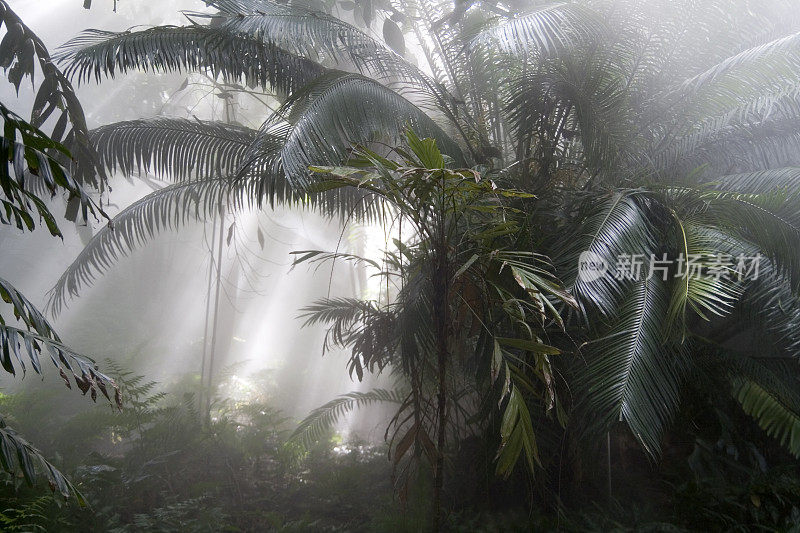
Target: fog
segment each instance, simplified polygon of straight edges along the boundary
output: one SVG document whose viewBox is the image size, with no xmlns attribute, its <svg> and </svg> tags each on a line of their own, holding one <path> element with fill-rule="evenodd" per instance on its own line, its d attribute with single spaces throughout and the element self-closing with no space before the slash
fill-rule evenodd
<svg viewBox="0 0 800 533">
<path fill-rule="evenodd" d="M 266 396 L 274 407 L 299 421 L 311 410 L 342 393 L 370 389 L 388 380 L 370 377 L 361 383 L 347 376 L 342 353 L 334 350 L 323 355 L 324 327 L 302 327 L 301 308 L 325 296 L 367 296 L 377 288 L 368 284 L 364 273 L 343 262 L 317 269 L 302 265 L 292 269 L 293 252 L 302 250 L 349 251 L 365 248 L 375 256 L 381 248 L 382 234 L 373 227 L 353 222 L 346 225 L 308 210 L 279 208 L 230 214 L 225 218 L 217 338 L 215 345 L 215 386 L 223 383 L 230 397 Z M 215 291 L 208 289 L 209 269 L 216 279 L 219 224 L 214 220 L 204 224 L 190 223 L 176 231 L 163 233 L 118 262 L 70 304 L 54 323 L 65 341 L 76 350 L 101 362 L 109 359 L 160 384 L 165 390 L 183 379 L 199 379 L 204 347 L 211 352 Z M 225 114 L 224 101 L 215 97 L 208 80 L 196 75 L 130 73 L 101 84 L 83 84 L 77 89 L 90 128 L 111 122 L 161 115 L 219 119 Z M 180 10 L 205 10 L 203 2 L 120 3 L 115 13 L 107 4 L 86 11 L 78 2 L 68 0 L 50 3 L 18 1 L 10 4 L 53 51 L 83 28 L 94 27 L 118 32 L 136 27 L 185 22 Z M 97 229 L 107 222 L 101 219 L 77 224 L 62 223 L 63 243 L 40 229 L 32 235 L 6 230 L 0 231 L 0 267 L 5 277 L 42 308 L 48 291 Z M 117 175 L 111 178 L 104 205 L 110 217 L 164 183 L 146 174 L 133 179 Z M 340 425 L 340 431 L 374 441 L 383 440 L 382 413 L 371 415 L 369 409 L 347 417 Z M 233 105 L 237 120 L 256 129 L 269 111 L 253 99 L 242 98 Z M 11 85 L 0 86 L 0 98 L 25 114 L 33 101 L 30 94 L 17 98 Z M 6 387 L 37 386 L 38 377 L 30 376 Z M 204 332 L 207 301 L 212 299 L 208 330 Z M 196 88 L 176 91 L 187 78 Z"/>
<path fill-rule="evenodd" d="M 209 533 L 214 532 L 799 531 L 800 506 L 800 0 L 0 0 L 0 239 L 0 531 Z"/>
</svg>

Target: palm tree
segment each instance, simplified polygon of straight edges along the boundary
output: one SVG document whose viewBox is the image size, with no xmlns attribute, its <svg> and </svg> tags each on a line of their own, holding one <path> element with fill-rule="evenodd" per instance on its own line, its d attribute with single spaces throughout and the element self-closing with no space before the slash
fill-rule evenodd
<svg viewBox="0 0 800 533">
<path fill-rule="evenodd" d="M 306 205 L 344 216 L 379 217 L 378 203 L 363 201 L 368 192 L 351 186 L 305 195 L 317 181 L 308 166 L 342 164 L 353 145 L 397 145 L 406 126 L 430 139 L 459 166 L 472 165 L 482 173 L 495 173 L 499 183 L 537 195 L 524 206 L 526 250 L 548 256 L 579 305 L 577 313 L 561 307 L 565 331 L 551 342 L 574 357 L 563 357 L 558 369 L 574 387 L 570 422 L 579 435 L 597 435 L 622 419 L 649 454 L 659 456 L 662 436 L 675 415 L 684 385 L 719 376 L 747 413 L 796 455 L 800 455 L 800 399 L 796 393 L 798 301 L 800 224 L 798 152 L 800 24 L 792 2 L 775 2 L 768 12 L 756 11 L 746 2 L 659 2 L 595 0 L 562 3 L 532 2 L 522 13 L 517 1 L 469 3 L 398 1 L 377 4 L 388 46 L 372 35 L 370 21 L 363 30 L 329 13 L 314 12 L 297 2 L 275 3 L 268 0 L 214 0 L 209 13 L 187 13 L 187 25 L 113 33 L 89 29 L 65 45 L 59 57 L 70 75 L 83 82 L 132 70 L 199 71 L 232 85 L 242 82 L 281 101 L 258 131 L 230 125 L 162 118 L 107 125 L 91 133 L 106 169 L 149 169 L 176 182 L 119 214 L 112 229 L 102 229 L 55 287 L 52 301 L 55 311 L 116 259 L 160 230 L 208 215 L 223 201 L 260 207 L 265 201 Z M 613 270 L 624 257 L 635 257 L 643 275 L 607 275 L 593 280 L 579 274 L 579 258 L 581 254 Z M 759 277 L 741 275 L 733 258 L 759 258 Z M 425 68 L 409 61 L 411 48 L 421 50 Z M 696 276 L 680 275 L 690 257 Z M 360 19 L 374 10 L 358 2 Z M 481 353 L 490 361 L 492 345 Z"/>
<path fill-rule="evenodd" d="M 368 193 L 393 213 L 387 224 L 399 228 L 396 247 L 383 264 L 346 254 L 342 258 L 370 263 L 386 281 L 386 302 L 327 298 L 306 309 L 307 323 L 327 323 L 330 343 L 351 349 L 350 369 L 361 379 L 364 369 L 374 372 L 390 367 L 398 371 L 411 390 L 402 395 L 376 391 L 371 394 L 347 395 L 319 409 L 301 423 L 295 435 L 309 436 L 358 403 L 388 401 L 401 404 L 392 420 L 391 450 L 402 493 L 407 492 L 411 462 L 425 456 L 433 469 L 433 523 L 440 528 L 446 445 L 462 432 L 479 430 L 493 436 L 487 425 L 498 424 L 501 443 L 497 452 L 497 472 L 507 476 L 522 456 L 532 472 L 539 459 L 531 420 L 522 390 L 541 397 L 550 412 L 556 406 L 550 357 L 561 351 L 542 342 L 548 323 L 561 319 L 548 297 L 574 306 L 577 302 L 554 280 L 548 260 L 531 252 L 518 251 L 522 233 L 518 218 L 523 211 L 505 204 L 508 200 L 529 201 L 534 195 L 502 188 L 470 169 L 449 169 L 433 138 L 422 140 L 408 130 L 406 147 L 394 149 L 403 159 L 394 162 L 368 149 L 359 149 L 349 162 L 353 167 L 311 167 L 314 172 L 326 175 L 313 189 L 328 190 L 351 187 Z M 294 264 L 336 259 L 342 255 L 304 250 Z M 492 356 L 483 354 L 488 346 Z"/>
</svg>

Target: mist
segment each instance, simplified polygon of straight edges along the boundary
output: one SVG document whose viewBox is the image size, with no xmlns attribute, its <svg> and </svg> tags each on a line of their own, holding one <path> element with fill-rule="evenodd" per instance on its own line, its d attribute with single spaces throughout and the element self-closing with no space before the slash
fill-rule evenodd
<svg viewBox="0 0 800 533">
<path fill-rule="evenodd" d="M 794 530 L 800 522 L 800 334 L 800 128 L 800 2 L 630 0 L 508 1 L 328 0 L 0 1 L 0 108 L 7 161 L 0 173 L 0 522 L 7 531 L 375 531 Z"/>
</svg>

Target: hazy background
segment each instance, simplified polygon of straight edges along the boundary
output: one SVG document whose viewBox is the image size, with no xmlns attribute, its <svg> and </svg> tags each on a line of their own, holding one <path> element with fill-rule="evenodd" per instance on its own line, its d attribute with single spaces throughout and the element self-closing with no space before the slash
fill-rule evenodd
<svg viewBox="0 0 800 533">
<path fill-rule="evenodd" d="M 222 265 L 222 295 L 215 367 L 225 382 L 225 395 L 265 397 L 295 420 L 344 391 L 370 389 L 376 384 L 352 382 L 346 373 L 344 353 L 329 353 L 322 357 L 323 329 L 302 327 L 298 309 L 324 296 L 364 296 L 376 292 L 364 275 L 346 264 L 326 265 L 315 272 L 304 265 L 291 270 L 292 251 L 309 249 L 363 251 L 374 256 L 383 245 L 384 237 L 373 228 L 339 224 L 309 212 L 280 209 L 228 216 L 224 228 L 226 238 L 232 230 L 232 241 L 224 249 Z M 185 380 L 199 380 L 209 268 L 215 268 L 210 251 L 215 224 L 195 224 L 161 236 L 122 260 L 73 302 L 54 323 L 67 344 L 101 362 L 107 357 L 168 387 Z M 160 115 L 219 120 L 224 117 L 224 104 L 199 75 L 190 75 L 186 89 L 179 90 L 187 80 L 186 74 L 157 75 L 134 72 L 97 85 L 90 84 L 77 88 L 90 128 L 111 122 Z M 121 0 L 114 14 L 111 0 L 95 0 L 91 10 L 82 9 L 82 0 L 10 1 L 12 8 L 43 40 L 51 53 L 86 27 L 120 31 L 136 25 L 182 24 L 181 10 L 204 10 L 203 2 L 181 1 L 138 2 Z M 44 306 L 46 293 L 87 242 L 96 227 L 78 226 L 61 220 L 64 242 L 42 231 L 24 234 L 8 226 L 0 226 L 0 272 L 36 304 Z M 105 198 L 110 216 L 164 183 L 153 179 L 128 181 L 116 175 Z M 235 120 L 253 128 L 259 126 L 268 111 L 261 103 L 240 96 L 234 106 Z M 0 99 L 23 116 L 29 116 L 33 93 L 24 83 L 18 98 L 9 82 L 0 83 Z M 363 414 L 344 423 L 366 438 L 381 439 L 384 427 Z M 40 388 L 46 394 L 62 395 L 58 376 L 49 371 L 42 383 L 30 374 L 22 386 Z M 65 395 L 63 409 L 80 409 L 87 401 Z M 4 378 L 0 384 L 7 389 L 16 387 L 21 379 Z M 262 233 L 263 249 L 257 236 Z"/>
</svg>

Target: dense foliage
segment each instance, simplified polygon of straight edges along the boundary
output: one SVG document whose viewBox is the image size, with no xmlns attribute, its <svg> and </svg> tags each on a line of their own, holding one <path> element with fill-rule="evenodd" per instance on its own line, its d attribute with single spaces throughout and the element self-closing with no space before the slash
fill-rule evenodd
<svg viewBox="0 0 800 533">
<path fill-rule="evenodd" d="M 7 132 L 3 141 L 16 174 L 2 173 L 7 222 L 32 230 L 31 204 L 55 235 L 55 219 L 25 184 L 24 175 L 36 174 L 52 193 L 57 186 L 90 210 L 82 185 L 101 189 L 107 172 L 148 172 L 173 183 L 133 203 L 96 234 L 50 292 L 54 314 L 113 263 L 160 232 L 228 210 L 267 209 L 277 202 L 349 220 L 377 222 L 390 234 L 382 262 L 329 249 L 298 251 L 295 264 L 344 259 L 377 275 L 383 286 L 379 299 L 327 298 L 304 309 L 306 322 L 330 326 L 328 344 L 349 350 L 348 371 L 361 381 L 366 373 L 391 374 L 396 387 L 348 394 L 314 410 L 290 436 L 268 406 L 252 403 L 217 409 L 217 418 L 204 422 L 193 398 L 181 404 L 131 391 L 136 426 L 124 426 L 126 411 L 105 422 L 94 436 L 121 442 L 113 459 L 75 467 L 75 476 L 99 490 L 98 528 L 259 528 L 276 508 L 275 527 L 322 528 L 285 501 L 307 484 L 326 488 L 301 495 L 332 528 L 379 528 L 375 509 L 347 508 L 325 476 L 354 476 L 357 486 L 394 482 L 394 528 L 416 518 L 435 528 L 631 528 L 659 520 L 695 530 L 757 525 L 782 531 L 800 520 L 800 390 L 798 386 L 800 247 L 800 100 L 800 14 L 790 0 L 757 7 L 750 2 L 607 0 L 565 2 L 485 2 L 212 0 L 207 10 L 185 13 L 187 24 L 120 31 L 86 30 L 59 49 L 57 70 L 40 41 L 2 4 L 8 33 L 0 45 L 0 60 L 16 87 L 38 57 L 45 73 L 29 124 L 2 108 Z M 202 73 L 231 110 L 238 94 L 264 99 L 266 117 L 258 130 L 237 123 L 162 116 L 109 124 L 87 132 L 68 81 L 96 82 L 135 70 Z M 368 448 L 348 454 L 357 466 L 330 455 L 330 429 L 343 413 L 376 401 L 397 407 L 386 432 L 389 466 Z M 0 284 L 27 327 L 46 337 L 53 330 L 24 297 Z M 43 515 L 41 500 L 26 500 L 8 520 Z M 36 129 L 56 108 L 65 110 L 50 138 Z M 121 505 L 116 490 L 138 495 Z M 164 474 L 135 473 L 144 467 L 164 468 Z M 536 518 L 518 515 L 535 501 Z M 204 468 L 215 485 L 201 488 Z M 252 509 L 269 494 L 270 508 Z M 74 165 L 64 157 L 81 148 Z"/>
</svg>

